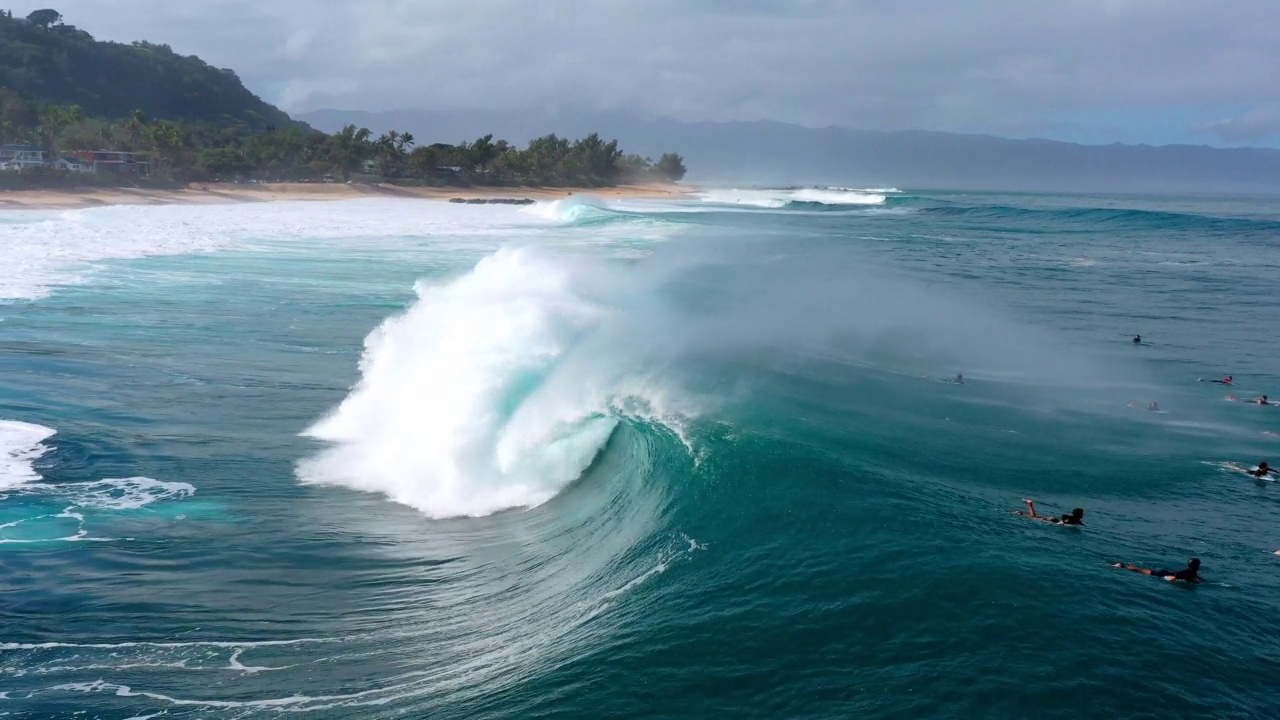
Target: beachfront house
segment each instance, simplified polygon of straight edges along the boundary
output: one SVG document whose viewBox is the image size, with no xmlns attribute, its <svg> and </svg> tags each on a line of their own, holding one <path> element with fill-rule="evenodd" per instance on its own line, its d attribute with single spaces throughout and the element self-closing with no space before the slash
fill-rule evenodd
<svg viewBox="0 0 1280 720">
<path fill-rule="evenodd" d="M 24 170 L 32 168 L 39 168 L 45 165 L 44 151 L 35 146 L 29 145 L 8 144 L 0 146 L 0 167 L 11 170 Z"/>
<path fill-rule="evenodd" d="M 73 157 L 60 157 L 54 164 L 55 168 L 62 171 L 79 172 L 93 172 L 92 166 L 87 165 L 77 158 Z"/>
<path fill-rule="evenodd" d="M 144 176 L 148 174 L 149 164 L 146 156 L 138 153 L 108 150 L 99 150 L 95 151 L 82 151 L 73 153 L 69 156 L 95 172 L 109 172 L 122 175 L 133 175 Z"/>
</svg>

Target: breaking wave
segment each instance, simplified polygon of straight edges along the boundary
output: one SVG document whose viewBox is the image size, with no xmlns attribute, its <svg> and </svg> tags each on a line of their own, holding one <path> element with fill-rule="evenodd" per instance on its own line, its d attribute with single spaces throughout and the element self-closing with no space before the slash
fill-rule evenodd
<svg viewBox="0 0 1280 720">
<path fill-rule="evenodd" d="M 671 410 L 671 393 L 649 382 L 620 347 L 599 342 L 615 315 L 609 297 L 614 290 L 601 266 L 545 257 L 528 248 L 506 248 L 481 261 L 471 272 L 444 285 L 418 284 L 418 300 L 403 314 L 388 319 L 366 338 L 359 383 L 336 410 L 304 432 L 330 446 L 298 466 L 302 482 L 339 485 L 382 494 L 433 517 L 479 516 L 514 507 L 535 507 L 549 500 L 591 466 L 622 422 L 648 422 L 677 434 L 689 408 Z"/>
<path fill-rule="evenodd" d="M 702 202 L 717 205 L 734 205 L 773 209 L 815 207 L 859 207 L 885 205 L 888 194 L 897 190 L 871 189 L 863 190 L 835 187 L 818 188 L 752 189 L 719 189 L 703 191 L 698 196 Z"/>
</svg>

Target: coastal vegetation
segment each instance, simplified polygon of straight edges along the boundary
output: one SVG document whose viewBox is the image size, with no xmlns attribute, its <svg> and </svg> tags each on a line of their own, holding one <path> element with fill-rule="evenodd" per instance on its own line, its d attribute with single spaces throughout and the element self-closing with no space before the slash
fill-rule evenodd
<svg viewBox="0 0 1280 720">
<path fill-rule="evenodd" d="M 88 184 L 175 184 L 201 180 L 278 181 L 374 181 L 406 184 L 519 186 L 601 186 L 649 180 L 679 181 L 685 174 L 683 159 L 676 153 L 666 153 L 656 160 L 622 152 L 617 143 L 594 134 L 572 140 L 552 134 L 533 140 L 522 148 L 489 135 L 462 142 L 421 144 L 411 133 L 391 131 L 376 137 L 367 129 L 348 125 L 332 135 L 312 128 L 252 94 L 233 71 L 212 67 L 197 57 L 179 55 L 168 46 L 139 41 L 129 44 L 97 41 L 83 30 L 65 23 L 60 13 L 47 8 L 22 17 L 0 11 L 0 144 L 39 149 L 45 164 L 0 173 L 0 187 Z M 95 171 L 95 150 L 128 154 L 129 163 L 110 163 L 111 172 Z"/>
</svg>

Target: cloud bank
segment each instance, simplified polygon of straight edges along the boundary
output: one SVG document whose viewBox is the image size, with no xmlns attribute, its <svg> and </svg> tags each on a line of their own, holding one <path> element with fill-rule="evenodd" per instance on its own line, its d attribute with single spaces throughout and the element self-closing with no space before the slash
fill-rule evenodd
<svg viewBox="0 0 1280 720">
<path fill-rule="evenodd" d="M 864 128 L 914 128 L 1090 139 L 1169 141 L 1179 135 L 1228 143 L 1269 143 L 1279 137 L 1280 111 L 1273 101 L 1280 89 L 1280 4 L 1270 0 L 1206 3 L 1193 0 L 1084 0 L 1072 3 L 985 2 L 782 0 L 609 0 L 532 3 L 522 0 L 317 0 L 263 3 L 259 0 L 206 0 L 197 4 L 152 0 L 67 0 L 56 5 L 68 21 L 103 39 L 163 42 L 220 66 L 234 68 L 254 91 L 292 112 L 328 107 L 376 110 L 416 107 L 446 110 L 559 109 L 626 109 L 687 120 L 770 119 L 815 126 L 838 125 Z"/>
</svg>

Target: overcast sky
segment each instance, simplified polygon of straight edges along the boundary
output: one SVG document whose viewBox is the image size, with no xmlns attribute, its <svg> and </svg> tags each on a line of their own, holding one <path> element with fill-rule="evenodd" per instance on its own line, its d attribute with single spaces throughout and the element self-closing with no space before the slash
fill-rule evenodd
<svg viewBox="0 0 1280 720">
<path fill-rule="evenodd" d="M 10 2 L 17 15 L 52 3 L 70 23 L 106 40 L 149 40 L 236 70 L 250 89 L 291 113 L 322 108 L 357 109 L 633 109 L 687 120 L 772 119 L 816 126 L 935 129 L 1081 141 L 1280 145 L 1280 1 L 1274 0 L 984 0 L 593 0 L 52 0 L 35 6 Z"/>
</svg>

